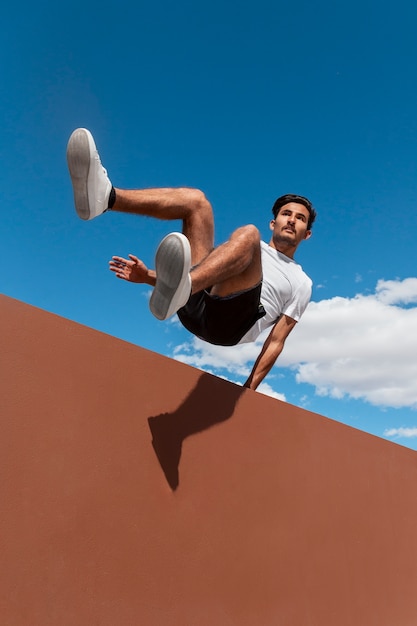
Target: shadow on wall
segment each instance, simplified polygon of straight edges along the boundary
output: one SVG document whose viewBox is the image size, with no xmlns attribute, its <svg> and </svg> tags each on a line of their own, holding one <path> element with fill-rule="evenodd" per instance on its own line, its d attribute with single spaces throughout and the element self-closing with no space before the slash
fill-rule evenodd
<svg viewBox="0 0 417 626">
<path fill-rule="evenodd" d="M 203 372 L 195 386 L 182 404 L 173 413 L 163 413 L 159 415 L 149 417 L 148 422 L 152 435 L 152 444 L 168 483 L 172 490 L 176 490 L 179 484 L 179 466 L 182 448 L 182 442 L 189 436 L 207 429 L 232 417 L 236 403 L 246 388 L 231 383 L 225 394 L 218 391 L 227 387 L 219 387 L 219 380 L 214 376 Z"/>
</svg>

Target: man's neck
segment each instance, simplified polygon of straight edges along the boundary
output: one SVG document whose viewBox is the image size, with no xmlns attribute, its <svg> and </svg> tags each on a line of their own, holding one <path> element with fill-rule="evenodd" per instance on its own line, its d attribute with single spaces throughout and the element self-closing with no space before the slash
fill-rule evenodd
<svg viewBox="0 0 417 626">
<path fill-rule="evenodd" d="M 290 259 L 294 259 L 294 255 L 296 250 L 296 246 L 291 245 L 284 242 L 280 242 L 279 244 L 275 244 L 272 238 L 271 239 L 269 243 L 269 246 L 273 248 L 282 254 L 290 258 Z"/>
</svg>

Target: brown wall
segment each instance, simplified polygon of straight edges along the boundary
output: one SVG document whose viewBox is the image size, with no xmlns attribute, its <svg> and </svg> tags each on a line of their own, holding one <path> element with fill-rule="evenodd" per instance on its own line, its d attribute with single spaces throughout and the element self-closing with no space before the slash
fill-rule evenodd
<svg viewBox="0 0 417 626">
<path fill-rule="evenodd" d="M 147 626 L 415 626 L 417 622 L 417 453 L 221 380 L 197 370 L 0 295 L 1 348 L 0 527 L 0 623 L 10 626 L 122 626 L 143 624 Z"/>
</svg>

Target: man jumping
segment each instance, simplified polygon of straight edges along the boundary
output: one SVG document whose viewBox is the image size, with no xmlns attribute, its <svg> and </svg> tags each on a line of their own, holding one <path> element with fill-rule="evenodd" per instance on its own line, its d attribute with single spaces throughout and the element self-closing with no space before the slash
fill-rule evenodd
<svg viewBox="0 0 417 626">
<path fill-rule="evenodd" d="M 212 207 L 202 191 L 190 188 L 164 188 L 125 190 L 113 187 L 99 157 L 93 137 L 87 129 L 80 128 L 73 132 L 68 142 L 67 159 L 73 186 L 75 207 L 80 219 L 90 220 L 109 210 L 152 217 L 164 220 L 182 220 L 182 233 L 171 233 L 164 238 L 158 247 L 155 260 L 155 270 L 148 269 L 142 261 L 132 254 L 127 258 L 112 256 L 109 269 L 119 278 L 132 282 L 149 284 L 154 288 L 150 301 L 150 309 L 158 319 L 164 320 L 177 313 L 181 322 L 191 333 L 210 343 L 227 346 L 254 341 L 263 330 L 272 326 L 245 386 L 255 390 L 272 367 L 282 351 L 286 339 L 303 313 L 311 297 L 311 280 L 293 258 L 299 244 L 311 236 L 311 228 L 317 214 L 307 198 L 292 194 L 282 196 L 276 200 L 272 208 L 273 218 L 270 223 L 272 234 L 269 244 L 261 241 L 258 229 L 253 225 L 246 225 L 235 230 L 228 241 L 214 248 L 214 223 Z"/>
</svg>

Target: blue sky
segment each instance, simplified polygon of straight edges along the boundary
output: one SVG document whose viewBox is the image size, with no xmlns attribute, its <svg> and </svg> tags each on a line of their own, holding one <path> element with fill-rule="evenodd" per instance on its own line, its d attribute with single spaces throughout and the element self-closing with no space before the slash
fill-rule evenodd
<svg viewBox="0 0 417 626">
<path fill-rule="evenodd" d="M 260 347 L 217 350 L 193 339 L 175 320 L 161 324 L 148 311 L 149 288 L 117 281 L 107 268 L 110 256 L 134 253 L 151 265 L 156 246 L 164 234 L 181 226 L 111 213 L 86 224 L 75 216 L 65 158 L 66 142 L 73 129 L 82 125 L 92 130 L 104 164 L 114 184 L 119 187 L 192 186 L 202 188 L 214 205 L 217 243 L 223 242 L 237 225 L 254 222 L 268 240 L 270 209 L 276 197 L 286 192 L 310 196 L 319 214 L 312 238 L 300 247 L 296 258 L 314 281 L 313 302 L 289 339 L 284 352 L 261 391 L 417 450 L 417 276 L 415 240 L 417 221 L 417 74 L 416 4 L 409 1 L 381 3 L 375 1 L 329 2 L 239 1 L 74 2 L 62 5 L 43 1 L 8 5 L 3 12 L 1 127 L 1 185 L 3 220 L 0 236 L 3 260 L 0 270 L 1 293 L 241 383 L 244 379 Z"/>
</svg>

